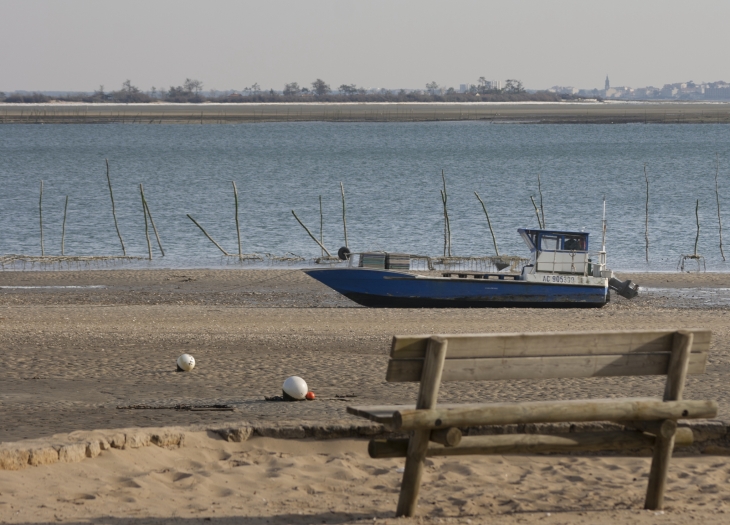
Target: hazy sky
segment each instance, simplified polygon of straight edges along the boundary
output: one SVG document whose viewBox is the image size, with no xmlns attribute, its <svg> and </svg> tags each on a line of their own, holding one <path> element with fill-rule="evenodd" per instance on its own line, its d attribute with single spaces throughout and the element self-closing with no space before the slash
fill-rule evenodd
<svg viewBox="0 0 730 525">
<path fill-rule="evenodd" d="M 730 0 L 564 0 L 460 1 L 456 0 L 380 1 L 308 0 L 304 1 L 152 0 L 0 0 L 0 90 L 92 90 L 103 84 L 107 90 L 119 89 L 125 78 L 144 90 L 182 84 L 186 77 L 203 80 L 205 89 L 242 89 L 258 81 L 262 88 L 282 89 L 287 81 L 307 85 L 319 77 L 335 87 L 344 83 L 367 87 L 420 88 L 432 80 L 442 85 L 458 87 L 459 83 L 475 83 L 480 76 L 498 80 L 517 78 L 532 90 L 562 84 L 585 88 L 602 87 L 607 73 L 613 85 L 645 86 L 684 81 L 730 80 L 729 40 Z"/>
</svg>

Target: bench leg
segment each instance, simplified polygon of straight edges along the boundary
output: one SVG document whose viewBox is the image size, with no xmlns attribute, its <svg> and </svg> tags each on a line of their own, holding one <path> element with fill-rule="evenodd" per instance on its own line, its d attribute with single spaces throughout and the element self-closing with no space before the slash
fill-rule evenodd
<svg viewBox="0 0 730 525">
<path fill-rule="evenodd" d="M 664 495 L 666 484 L 667 473 L 674 446 L 676 427 L 676 422 L 671 420 L 667 420 L 662 423 L 661 430 L 657 433 L 650 472 L 645 504 L 645 509 L 654 510 L 662 510 L 664 503 Z"/>
<path fill-rule="evenodd" d="M 425 457 L 430 438 L 431 429 L 416 430 L 412 433 L 409 443 L 404 472 L 396 515 L 411 517 L 415 514 L 416 505 L 423 471 Z M 417 409 L 430 409 L 436 405 L 447 348 L 447 341 L 437 336 L 432 336 L 428 343 L 421 380 L 418 399 L 416 405 Z"/>
<path fill-rule="evenodd" d="M 407 453 L 405 467 L 398 504 L 396 512 L 397 517 L 403 516 L 410 517 L 414 516 L 423 472 L 426 453 L 429 444 L 430 430 L 416 430 L 411 436 Z"/>
</svg>

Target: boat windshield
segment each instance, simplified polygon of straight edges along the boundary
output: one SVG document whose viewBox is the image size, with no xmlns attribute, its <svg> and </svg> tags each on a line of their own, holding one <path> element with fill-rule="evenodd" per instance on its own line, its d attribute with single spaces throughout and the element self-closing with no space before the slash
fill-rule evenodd
<svg viewBox="0 0 730 525">
<path fill-rule="evenodd" d="M 585 238 L 581 236 L 566 235 L 564 238 L 563 249 L 567 251 L 585 251 L 586 247 Z"/>
<path fill-rule="evenodd" d="M 518 231 L 532 252 L 536 251 L 540 252 L 544 251 L 548 251 L 552 252 L 557 251 L 588 252 L 588 243 L 589 233 L 577 232 L 568 232 L 537 230 L 518 229 Z"/>
<path fill-rule="evenodd" d="M 540 242 L 540 251 L 555 251 L 559 249 L 559 237 L 555 235 L 548 235 L 542 234 Z"/>
</svg>

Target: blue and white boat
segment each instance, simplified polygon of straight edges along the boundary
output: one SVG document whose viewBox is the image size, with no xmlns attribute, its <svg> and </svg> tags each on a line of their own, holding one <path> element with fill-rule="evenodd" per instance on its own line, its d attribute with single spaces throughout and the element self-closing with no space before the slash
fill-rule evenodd
<svg viewBox="0 0 730 525">
<path fill-rule="evenodd" d="M 620 282 L 606 266 L 605 244 L 599 252 L 589 252 L 589 233 L 540 229 L 518 229 L 531 252 L 530 262 L 524 265 L 519 273 L 487 272 L 475 272 L 463 273 L 455 271 L 434 272 L 424 275 L 409 271 L 408 255 L 379 252 L 348 254 L 350 266 L 339 268 L 313 269 L 303 270 L 310 276 L 359 304 L 372 307 L 440 308 L 489 307 L 602 307 L 610 300 L 610 288 L 626 298 L 636 297 L 639 287 L 630 281 Z"/>
</svg>

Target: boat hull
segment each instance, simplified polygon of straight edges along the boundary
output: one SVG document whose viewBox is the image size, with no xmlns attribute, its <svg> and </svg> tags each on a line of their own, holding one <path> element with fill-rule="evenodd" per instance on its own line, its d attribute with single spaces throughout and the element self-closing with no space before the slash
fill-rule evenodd
<svg viewBox="0 0 730 525">
<path fill-rule="evenodd" d="M 584 285 L 570 285 L 534 282 L 506 279 L 466 279 L 418 276 L 402 272 L 356 268 L 305 269 L 307 274 L 357 303 L 369 307 L 402 308 L 473 308 L 496 307 L 542 307 L 557 308 L 562 307 L 575 308 L 604 306 L 608 299 L 608 286 Z"/>
</svg>

